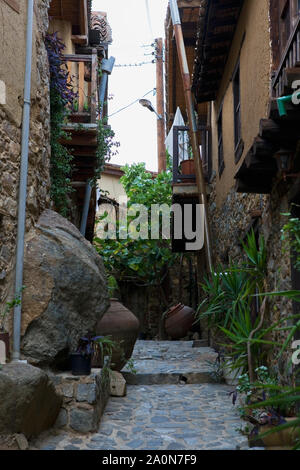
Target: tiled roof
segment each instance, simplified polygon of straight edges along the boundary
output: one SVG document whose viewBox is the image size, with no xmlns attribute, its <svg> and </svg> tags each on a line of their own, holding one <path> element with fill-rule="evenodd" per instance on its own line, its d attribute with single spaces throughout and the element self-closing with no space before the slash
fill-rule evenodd
<svg viewBox="0 0 300 470">
<path fill-rule="evenodd" d="M 91 19 L 90 24 L 91 30 L 96 30 L 100 32 L 100 42 L 103 43 L 108 43 L 108 44 L 112 43 L 112 31 L 107 19 L 107 14 L 104 12 L 97 12 L 93 11 L 91 14 Z"/>
</svg>

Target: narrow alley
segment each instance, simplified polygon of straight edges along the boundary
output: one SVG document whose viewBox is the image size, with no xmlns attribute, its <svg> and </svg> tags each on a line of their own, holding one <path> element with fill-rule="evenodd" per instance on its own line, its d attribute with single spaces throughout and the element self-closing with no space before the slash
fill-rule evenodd
<svg viewBox="0 0 300 470">
<path fill-rule="evenodd" d="M 134 366 L 138 373 L 124 372 L 127 382 L 137 384 L 127 386 L 127 397 L 111 397 L 103 415 L 98 433 L 89 435 L 71 434 L 59 431 L 45 434 L 37 440 L 32 442 L 31 449 L 48 450 L 199 450 L 224 450 L 249 449 L 247 439 L 238 431 L 244 426 L 237 410 L 233 405 L 229 394 L 235 387 L 214 382 L 211 373 L 216 354 L 212 349 L 207 347 L 193 348 L 193 341 L 137 341 L 133 356 Z"/>
<path fill-rule="evenodd" d="M 45 451 L 105 451 L 63 454 L 98 459 L 103 455 L 161 455 L 167 458 L 195 453 L 194 466 L 206 451 L 235 451 L 245 459 L 246 451 L 300 450 L 300 0 L 0 0 L 0 289 L 0 451 L 33 451 L 33 461 Z"/>
</svg>

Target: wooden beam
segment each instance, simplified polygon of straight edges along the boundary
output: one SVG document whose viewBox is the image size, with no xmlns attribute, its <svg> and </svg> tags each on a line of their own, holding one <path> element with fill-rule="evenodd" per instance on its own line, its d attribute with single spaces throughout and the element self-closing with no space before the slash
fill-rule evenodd
<svg viewBox="0 0 300 470">
<path fill-rule="evenodd" d="M 93 49 L 92 57 L 91 78 L 91 123 L 96 123 L 96 118 L 97 112 L 96 108 L 97 104 L 97 89 L 98 91 L 97 80 L 98 62 L 97 49 Z"/>
<path fill-rule="evenodd" d="M 66 61 L 75 62 L 91 62 L 92 58 L 92 56 L 87 54 L 64 54 L 64 58 Z"/>
<path fill-rule="evenodd" d="M 253 182 L 249 182 L 239 179 L 237 179 L 235 187 L 235 191 L 239 193 L 258 194 L 270 194 L 271 191 L 272 181 L 269 181 L 263 184 L 259 185 L 256 182 L 256 186 Z"/>
<path fill-rule="evenodd" d="M 88 35 L 88 17 L 87 4 L 87 0 L 80 0 L 80 24 L 81 34 L 87 37 Z"/>
<path fill-rule="evenodd" d="M 200 8 L 202 1 L 203 0 L 178 0 L 178 5 L 179 9 L 186 8 Z"/>
<path fill-rule="evenodd" d="M 84 64 L 83 62 L 79 62 L 79 71 L 78 90 L 78 110 L 79 112 L 83 112 L 84 108 L 85 97 L 84 82 Z"/>
<path fill-rule="evenodd" d="M 72 35 L 71 38 L 73 43 L 75 44 L 84 45 L 88 45 L 88 36 L 86 35 Z"/>
<path fill-rule="evenodd" d="M 253 147 L 253 152 L 254 156 L 265 157 L 272 157 L 276 148 L 275 149 L 276 146 L 268 141 L 260 137 L 256 137 L 254 140 Z"/>
</svg>

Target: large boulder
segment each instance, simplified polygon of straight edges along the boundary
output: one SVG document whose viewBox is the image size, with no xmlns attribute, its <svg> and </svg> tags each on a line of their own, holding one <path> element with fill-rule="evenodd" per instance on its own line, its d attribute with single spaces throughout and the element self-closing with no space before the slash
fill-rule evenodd
<svg viewBox="0 0 300 470">
<path fill-rule="evenodd" d="M 93 331 L 109 306 L 106 276 L 102 260 L 92 245 L 84 238 L 76 227 L 58 214 L 50 210 L 45 210 L 37 223 L 27 235 L 26 240 L 24 267 L 24 282 L 22 318 L 22 353 L 32 365 L 55 367 L 61 368 L 65 366 L 69 353 L 76 349 L 79 338 Z"/>
<path fill-rule="evenodd" d="M 62 401 L 62 397 L 57 394 L 54 386 L 45 372 L 40 369 L 27 364 L 19 363 L 12 363 L 1 366 L 0 374 L 0 434 L 22 433 L 28 438 L 35 436 L 53 426 L 59 413 Z"/>
</svg>

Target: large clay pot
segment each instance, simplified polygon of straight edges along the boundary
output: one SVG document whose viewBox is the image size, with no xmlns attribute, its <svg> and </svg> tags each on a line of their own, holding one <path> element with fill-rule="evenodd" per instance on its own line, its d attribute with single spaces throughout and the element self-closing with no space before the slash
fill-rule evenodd
<svg viewBox="0 0 300 470">
<path fill-rule="evenodd" d="M 119 371 L 123 368 L 132 355 L 133 349 L 138 336 L 140 324 L 136 316 L 119 302 L 118 299 L 110 299 L 111 306 L 98 323 L 96 329 L 96 335 L 111 336 L 111 339 L 117 343 L 119 347 L 113 352 L 111 369 Z M 101 367 L 102 365 L 95 359 L 93 363 L 93 367 Z"/>
<path fill-rule="evenodd" d="M 175 340 L 185 337 L 188 332 L 192 327 L 195 320 L 194 315 L 194 310 L 191 308 L 182 304 L 179 304 L 171 308 L 167 313 L 165 319 L 165 330 L 168 336 Z"/>
</svg>

